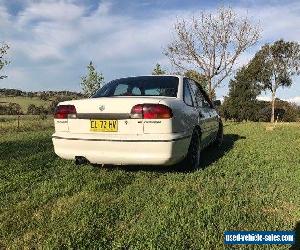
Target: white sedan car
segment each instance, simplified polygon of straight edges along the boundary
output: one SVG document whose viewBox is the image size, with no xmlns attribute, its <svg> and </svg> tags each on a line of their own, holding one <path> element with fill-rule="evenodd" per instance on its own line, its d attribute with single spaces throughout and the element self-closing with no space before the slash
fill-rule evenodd
<svg viewBox="0 0 300 250">
<path fill-rule="evenodd" d="M 223 134 L 223 127 L 220 117 L 205 92 L 197 82 L 182 76 L 168 75 L 159 76 L 142 76 L 123 78 L 112 81 L 102 87 L 89 99 L 67 101 L 59 103 L 54 116 L 55 132 L 52 137 L 55 153 L 65 159 L 75 159 L 77 163 L 89 162 L 98 164 L 133 165 L 171 165 L 183 161 L 183 165 L 188 169 L 196 169 L 200 163 L 200 153 L 202 149 L 213 143 L 217 145 L 222 142 Z"/>
</svg>

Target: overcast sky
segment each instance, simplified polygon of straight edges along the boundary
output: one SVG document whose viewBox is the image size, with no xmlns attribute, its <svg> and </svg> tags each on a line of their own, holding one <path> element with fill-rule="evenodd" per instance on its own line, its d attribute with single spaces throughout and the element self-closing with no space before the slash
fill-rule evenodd
<svg viewBox="0 0 300 250">
<path fill-rule="evenodd" d="M 122 1 L 112 0 L 101 1 L 91 0 L 47 0 L 43 1 L 33 0 L 0 0 L 0 40 L 8 43 L 11 47 L 9 54 L 11 64 L 5 69 L 8 78 L 0 81 L 0 88 L 16 88 L 24 90 L 65 90 L 80 91 L 80 77 L 86 73 L 86 66 L 91 59 L 96 66 L 97 70 L 103 72 L 106 81 L 119 77 L 144 74 L 150 74 L 157 61 L 165 69 L 172 70 L 168 60 L 162 53 L 163 47 L 167 45 L 171 37 L 171 30 L 176 17 L 185 17 L 203 10 L 214 10 L 220 6 L 231 6 L 241 15 L 247 15 L 255 22 L 259 22 L 263 31 L 261 40 L 256 46 L 242 56 L 239 62 L 239 66 L 245 64 L 264 43 L 271 42 L 281 38 L 300 42 L 300 1 L 260 1 L 256 0 L 230 1 L 162 0 L 145 1 L 141 0 Z M 278 97 L 300 102 L 300 78 L 296 78 L 293 87 L 278 91 Z M 221 98 L 228 93 L 227 80 L 217 92 L 217 96 Z"/>
</svg>

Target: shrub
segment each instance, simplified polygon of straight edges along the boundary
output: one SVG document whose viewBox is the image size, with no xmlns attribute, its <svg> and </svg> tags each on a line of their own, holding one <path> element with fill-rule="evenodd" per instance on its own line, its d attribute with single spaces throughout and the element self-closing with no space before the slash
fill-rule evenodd
<svg viewBox="0 0 300 250">
<path fill-rule="evenodd" d="M 7 105 L 0 105 L 0 115 L 19 115 L 23 114 L 21 110 L 21 106 L 19 104 L 15 103 L 10 103 Z"/>
</svg>

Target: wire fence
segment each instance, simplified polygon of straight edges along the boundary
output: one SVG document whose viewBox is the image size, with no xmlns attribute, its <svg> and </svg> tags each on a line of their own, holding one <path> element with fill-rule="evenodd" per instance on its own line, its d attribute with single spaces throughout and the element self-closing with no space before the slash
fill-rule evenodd
<svg viewBox="0 0 300 250">
<path fill-rule="evenodd" d="M 31 131 L 36 130 L 49 129 L 54 127 L 53 119 L 53 115 L 42 115 L 44 116 L 38 115 L 0 115 L 0 133 L 3 133 L 11 131 L 13 132 L 24 131 Z"/>
</svg>

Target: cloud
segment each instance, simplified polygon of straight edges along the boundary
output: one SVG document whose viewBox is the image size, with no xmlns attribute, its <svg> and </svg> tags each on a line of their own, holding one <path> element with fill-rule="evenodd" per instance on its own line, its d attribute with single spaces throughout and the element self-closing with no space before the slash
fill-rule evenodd
<svg viewBox="0 0 300 250">
<path fill-rule="evenodd" d="M 258 96 L 257 99 L 263 101 L 271 101 L 271 97 L 269 96 Z"/>
<path fill-rule="evenodd" d="M 298 104 L 296 105 L 300 105 L 300 96 L 294 96 L 296 97 L 286 98 L 279 98 L 281 99 L 288 102 Z M 271 101 L 271 97 L 269 96 L 261 95 L 260 97 L 259 95 L 257 99 L 263 101 Z"/>
<path fill-rule="evenodd" d="M 81 17 L 84 13 L 84 9 L 80 6 L 70 3 L 59 1 L 52 1 L 50 2 L 39 2 L 37 3 L 33 2 L 27 6 L 25 10 L 18 15 L 18 19 L 19 25 L 24 26 L 31 22 L 44 20 L 58 22 L 67 22 L 75 20 Z"/>
<path fill-rule="evenodd" d="M 106 79 L 126 75 L 130 72 L 138 72 L 149 73 L 156 61 L 162 61 L 161 44 L 165 44 L 169 36 L 168 31 L 171 21 L 169 17 L 164 17 L 145 20 L 137 20 L 125 15 L 115 15 L 110 13 L 112 2 L 103 2 L 94 10 L 87 15 L 88 7 L 83 5 L 77 6 L 71 2 L 58 2 L 51 1 L 37 4 L 33 2 L 29 3 L 26 8 L 15 16 L 10 15 L 4 7 L 0 7 L 0 20 L 6 21 L 6 25 L 1 26 L 1 33 L 5 34 L 11 46 L 11 53 L 12 63 L 9 67 L 8 72 L 9 78 L 5 80 L 9 87 L 23 86 L 27 89 L 65 88 L 78 89 L 80 76 L 84 73 L 85 65 L 92 59 L 100 71 L 105 71 Z"/>
<path fill-rule="evenodd" d="M 56 0 L 40 1 L 27 0 L 22 2 L 22 8 L 15 14 L 10 13 L 5 5 L 0 3 L 0 40 L 8 41 L 11 46 L 10 53 L 12 62 L 8 71 L 9 77 L 1 82 L 1 86 L 12 87 L 20 86 L 25 89 L 39 90 L 44 89 L 64 89 L 79 90 L 80 75 L 85 74 L 85 68 L 89 61 L 93 60 L 98 70 L 104 73 L 106 80 L 128 75 L 149 74 L 157 61 L 165 68 L 170 68 L 168 60 L 162 53 L 163 48 L 168 42 L 171 37 L 171 29 L 176 17 L 188 16 L 202 9 L 200 5 L 194 8 L 177 8 L 174 4 L 170 10 L 158 9 L 149 4 L 145 6 L 139 3 L 135 5 L 145 9 L 123 9 L 116 11 L 121 3 L 117 1 L 102 1 L 92 7 L 88 4 L 95 1 Z M 300 41 L 299 25 L 300 21 L 299 13 L 300 3 L 287 3 L 283 5 L 268 6 L 252 5 L 247 8 L 242 5 L 233 7 L 241 14 L 247 13 L 255 21 L 260 21 L 264 30 L 262 43 L 283 37 L 287 39 Z M 248 62 L 261 44 L 258 44 L 255 48 L 243 54 L 239 61 L 239 66 Z M 227 88 L 221 88 L 217 93 L 219 97 L 227 93 Z"/>
<path fill-rule="evenodd" d="M 250 18 L 259 23 L 262 29 L 262 42 L 272 42 L 279 39 L 284 38 L 285 40 L 289 40 L 300 41 L 300 28 L 298 24 L 300 23 L 300 14 L 299 16 L 300 8 L 300 2 L 291 2 L 287 1 L 283 4 L 272 4 L 261 6 L 257 4 L 250 8 L 237 8 L 238 12 L 242 14 L 247 14 Z"/>
<path fill-rule="evenodd" d="M 113 3 L 112 5 L 112 2 L 108 1 L 102 1 L 99 5 L 97 9 L 97 15 L 107 15 L 110 11 L 112 7 Z"/>
<path fill-rule="evenodd" d="M 286 99 L 285 100 L 292 103 L 297 103 L 295 104 L 300 105 L 300 96 L 295 96 L 297 97 L 294 97 Z"/>
<path fill-rule="evenodd" d="M 69 46 L 74 45 L 79 40 L 80 34 L 77 29 L 79 20 L 81 19 L 85 12 L 85 8 L 82 6 L 78 6 L 72 3 L 62 2 L 45 2 L 41 3 L 31 3 L 24 11 L 19 13 L 15 19 L 17 28 L 18 29 L 26 30 L 30 34 L 30 38 L 26 36 L 16 40 L 14 44 L 16 49 L 21 51 L 27 55 L 30 58 L 34 60 L 47 59 L 51 58 L 61 60 L 66 59 L 67 55 L 64 54 L 64 50 Z"/>
</svg>

